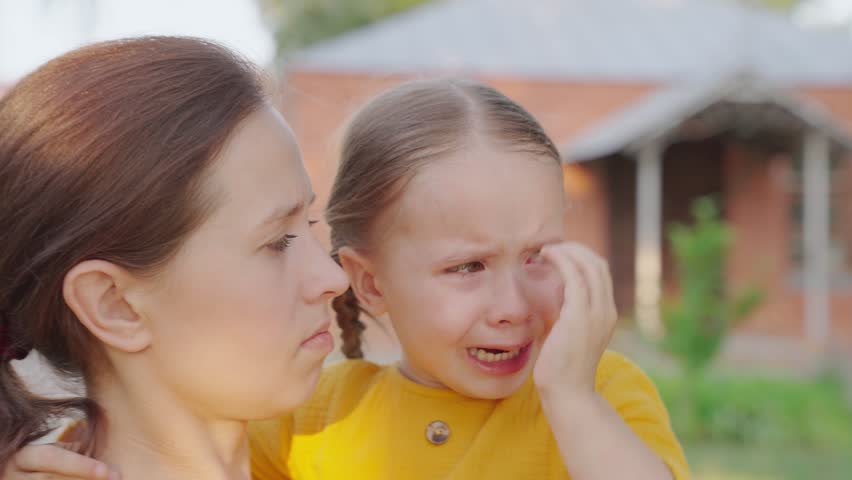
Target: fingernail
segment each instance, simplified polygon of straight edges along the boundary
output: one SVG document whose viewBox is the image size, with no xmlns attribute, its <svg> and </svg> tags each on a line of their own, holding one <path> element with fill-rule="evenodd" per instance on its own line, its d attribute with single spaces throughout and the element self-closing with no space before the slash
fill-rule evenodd
<svg viewBox="0 0 852 480">
<path fill-rule="evenodd" d="M 93 474 L 95 478 L 104 479 L 108 478 L 109 473 L 108 468 L 103 464 L 99 463 L 95 465 Z"/>
</svg>

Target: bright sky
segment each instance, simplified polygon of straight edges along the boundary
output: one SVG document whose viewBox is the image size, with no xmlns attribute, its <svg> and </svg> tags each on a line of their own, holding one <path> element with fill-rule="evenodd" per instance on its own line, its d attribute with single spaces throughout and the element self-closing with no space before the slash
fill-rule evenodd
<svg viewBox="0 0 852 480">
<path fill-rule="evenodd" d="M 83 44 L 101 40 L 144 34 L 176 34 L 198 36 L 214 39 L 235 49 L 261 65 L 268 65 L 274 57 L 274 39 L 268 28 L 264 25 L 256 0 L 0 0 L 0 85 L 10 83 L 49 59 Z M 852 25 L 852 0 L 807 0 L 794 16 L 797 22 L 808 25 Z"/>
<path fill-rule="evenodd" d="M 819 25 L 844 25 L 848 28 L 852 22 L 852 0 L 811 0 L 803 3 L 794 16 L 794 18 L 804 24 Z"/>
<path fill-rule="evenodd" d="M 261 65 L 269 65 L 274 57 L 275 49 L 273 36 L 264 24 L 256 0 L 0 0 L 0 84 L 8 84 L 50 59 L 83 44 L 103 40 L 146 34 L 166 34 L 198 36 L 216 40 L 240 52 Z"/>
</svg>

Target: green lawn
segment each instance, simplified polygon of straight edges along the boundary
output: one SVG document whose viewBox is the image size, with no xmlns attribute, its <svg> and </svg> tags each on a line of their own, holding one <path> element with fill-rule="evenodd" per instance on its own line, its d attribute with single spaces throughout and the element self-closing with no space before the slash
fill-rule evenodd
<svg viewBox="0 0 852 480">
<path fill-rule="evenodd" d="M 852 479 L 852 452 L 843 452 L 807 451 L 783 449 L 771 451 L 739 447 L 708 445 L 689 445 L 685 446 L 692 471 L 697 480 L 848 480 Z"/>
<path fill-rule="evenodd" d="M 852 407 L 849 402 L 847 382 L 842 378 L 831 374 L 802 378 L 752 373 L 709 372 L 697 377 L 657 376 L 656 382 L 670 412 L 673 426 L 684 446 L 696 480 L 852 480 Z"/>
</svg>

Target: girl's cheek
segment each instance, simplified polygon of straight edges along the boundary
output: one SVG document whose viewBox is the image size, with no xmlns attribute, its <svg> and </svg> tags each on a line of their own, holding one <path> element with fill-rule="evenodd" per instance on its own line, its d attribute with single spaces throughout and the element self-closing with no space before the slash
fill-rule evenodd
<svg viewBox="0 0 852 480">
<path fill-rule="evenodd" d="M 548 328 L 557 320 L 562 306 L 564 295 L 564 284 L 562 279 L 554 267 L 548 267 L 548 271 L 541 273 L 534 283 L 534 288 L 531 288 L 530 295 L 530 303 L 535 313 L 541 318 L 545 319 Z"/>
</svg>

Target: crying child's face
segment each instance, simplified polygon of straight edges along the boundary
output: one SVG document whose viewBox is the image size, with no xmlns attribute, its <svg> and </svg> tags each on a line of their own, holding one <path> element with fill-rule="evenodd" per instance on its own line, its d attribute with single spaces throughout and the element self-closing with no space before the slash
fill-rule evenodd
<svg viewBox="0 0 852 480">
<path fill-rule="evenodd" d="M 539 257 L 541 246 L 564 240 L 564 206 L 561 168 L 552 158 L 525 152 L 514 152 L 481 143 L 434 162 L 419 171 L 405 189 L 399 201 L 384 216 L 374 255 L 376 270 L 376 284 L 401 343 L 403 354 L 402 372 L 420 383 L 451 389 L 476 398 L 503 398 L 515 392 L 529 376 L 543 342 L 559 311 L 562 283 L 557 271 Z"/>
</svg>

